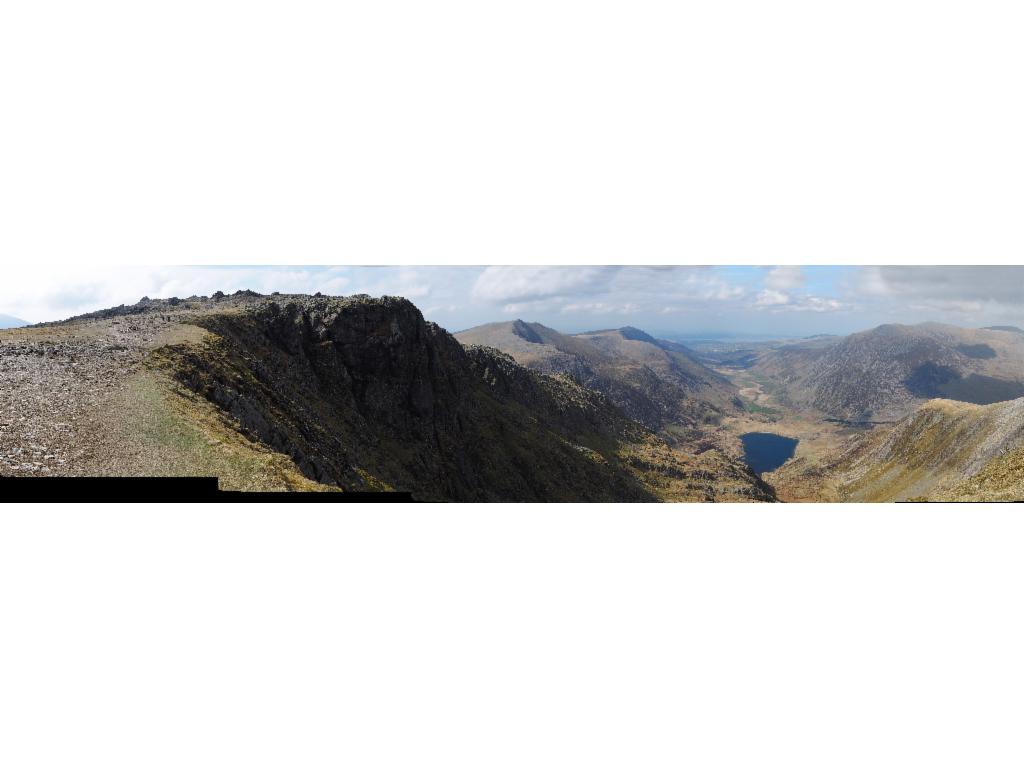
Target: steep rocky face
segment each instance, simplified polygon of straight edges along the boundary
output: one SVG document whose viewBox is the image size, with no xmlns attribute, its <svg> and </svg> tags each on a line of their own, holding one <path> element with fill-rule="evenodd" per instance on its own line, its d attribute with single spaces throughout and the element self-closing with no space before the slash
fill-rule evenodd
<svg viewBox="0 0 1024 768">
<path fill-rule="evenodd" d="M 925 400 L 938 397 L 980 404 L 1006 401 L 1024 395 L 1024 336 L 1000 330 L 968 329 L 931 323 L 914 326 L 886 325 L 823 345 L 794 344 L 766 353 L 753 369 L 773 380 L 793 405 L 813 408 L 829 416 L 845 419 L 882 421 L 899 419 Z"/>
<path fill-rule="evenodd" d="M 290 296 L 198 315 L 194 320 L 214 335 L 202 344 L 171 345 L 158 351 L 157 359 L 183 383 L 227 412 L 244 432 L 289 457 L 308 478 L 347 489 L 390 488 L 412 491 L 417 498 L 445 500 L 600 500 L 717 499 L 772 500 L 772 490 L 736 461 L 712 454 L 695 458 L 675 452 L 638 424 L 625 417 L 608 399 L 569 380 L 538 375 L 495 350 L 464 347 L 443 329 L 424 321 L 418 310 L 405 299 L 336 298 Z"/>
<path fill-rule="evenodd" d="M 455 336 L 464 343 L 492 346 L 514 357 L 517 362 L 541 373 L 566 375 L 584 386 L 604 393 L 629 417 L 656 431 L 672 427 L 666 434 L 669 439 L 682 443 L 692 439 L 703 425 L 717 422 L 723 414 L 741 409 L 735 387 L 725 379 L 701 364 L 691 352 L 681 345 L 656 339 L 633 327 L 571 335 L 562 334 L 541 324 L 516 321 L 509 323 L 494 323 L 461 332 Z"/>
</svg>

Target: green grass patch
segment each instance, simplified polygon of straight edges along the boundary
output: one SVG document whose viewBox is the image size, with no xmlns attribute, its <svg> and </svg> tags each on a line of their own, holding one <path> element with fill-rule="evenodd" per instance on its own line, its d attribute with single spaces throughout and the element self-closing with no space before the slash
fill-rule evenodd
<svg viewBox="0 0 1024 768">
<path fill-rule="evenodd" d="M 223 490 L 262 491 L 330 491 L 338 489 L 314 482 L 300 473 L 290 458 L 252 441 L 236 430 L 212 404 L 180 386 L 164 373 L 150 369 L 134 377 L 126 391 L 119 409 L 123 416 L 123 439 L 139 456 L 148 474 L 166 476 L 216 476 Z"/>
<path fill-rule="evenodd" d="M 761 415 L 771 418 L 778 418 L 782 416 L 782 412 L 775 408 L 760 405 L 744 398 L 743 403 L 745 410 L 750 413 Z"/>
</svg>

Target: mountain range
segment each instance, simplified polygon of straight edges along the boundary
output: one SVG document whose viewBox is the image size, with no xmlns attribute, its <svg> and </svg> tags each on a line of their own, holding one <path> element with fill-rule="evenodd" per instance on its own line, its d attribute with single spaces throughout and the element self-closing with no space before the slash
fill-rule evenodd
<svg viewBox="0 0 1024 768">
<path fill-rule="evenodd" d="M 463 343 L 491 347 L 509 355 L 522 365 L 543 374 L 564 376 L 583 386 L 605 394 L 630 418 L 674 441 L 692 441 L 699 438 L 702 427 L 719 422 L 722 416 L 743 409 L 736 387 L 724 377 L 702 364 L 693 352 L 681 344 L 655 338 L 633 327 L 566 335 L 541 324 L 516 321 L 483 325 L 457 333 L 455 337 Z"/>
<path fill-rule="evenodd" d="M 818 335 L 790 341 L 706 343 L 696 349 L 628 327 L 568 334 L 524 319 L 488 324 L 453 334 L 425 319 L 413 303 L 398 297 L 236 294 L 140 300 L 63 321 L 0 331 L 0 475 L 216 476 L 224 489 L 336 492 L 397 490 L 424 501 L 775 501 L 1022 500 L 1024 490 L 1024 332 L 1012 325 L 972 329 L 940 324 L 884 325 L 847 336 Z M 747 445 L 760 445 L 759 476 L 745 463 Z M 775 460 L 772 436 L 786 445 Z"/>
<path fill-rule="evenodd" d="M 1009 328 L 970 329 L 936 323 L 917 325 L 882 325 L 867 331 L 842 337 L 781 345 L 761 355 L 751 369 L 771 380 L 784 401 L 796 407 L 812 408 L 830 417 L 858 421 L 895 421 L 931 398 L 945 398 L 976 404 L 988 404 L 1024 396 L 1024 334 Z"/>
</svg>

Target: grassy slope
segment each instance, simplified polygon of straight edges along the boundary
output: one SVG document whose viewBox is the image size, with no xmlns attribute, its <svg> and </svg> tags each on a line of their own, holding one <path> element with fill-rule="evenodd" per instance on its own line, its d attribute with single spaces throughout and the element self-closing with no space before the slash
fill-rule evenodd
<svg viewBox="0 0 1024 768">
<path fill-rule="evenodd" d="M 934 495 L 933 500 L 940 501 L 1024 501 L 1024 448 L 1020 448 L 992 460 L 979 472 L 968 479 L 955 484 L 951 487 Z"/>
<path fill-rule="evenodd" d="M 1014 476 L 1014 453 L 1019 453 L 1024 435 L 1021 413 L 1024 409 L 1024 400 L 981 406 L 946 400 L 931 400 L 893 428 L 871 436 L 841 468 L 842 482 L 839 490 L 843 498 L 858 501 L 876 501 L 949 498 L 971 495 L 977 500 L 1004 498 L 1020 491 L 1020 476 Z"/>
<path fill-rule="evenodd" d="M 223 490 L 266 491 L 330 491 L 338 489 L 319 484 L 303 476 L 290 458 L 247 438 L 212 404 L 179 385 L 170 374 L 159 349 L 151 355 L 143 369 L 131 376 L 115 396 L 96 428 L 101 447 L 91 474 L 108 475 L 189 476 L 217 476 Z M 175 341 L 180 344 L 195 344 L 196 333 L 180 335 Z"/>
</svg>

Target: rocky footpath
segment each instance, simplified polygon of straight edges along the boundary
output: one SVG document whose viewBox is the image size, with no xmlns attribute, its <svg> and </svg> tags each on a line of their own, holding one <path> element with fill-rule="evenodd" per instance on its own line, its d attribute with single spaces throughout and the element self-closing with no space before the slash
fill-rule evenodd
<svg viewBox="0 0 1024 768">
<path fill-rule="evenodd" d="M 112 395 L 139 366 L 173 321 L 167 315 L 154 314 L 144 317 L 87 321 L 73 325 L 54 325 L 0 331 L 0 475 L 50 475 L 81 474 L 94 459 L 96 419 Z"/>
<path fill-rule="evenodd" d="M 142 368 L 149 354 L 160 345 L 191 335 L 183 325 L 196 315 L 219 309 L 231 311 L 260 296 L 249 290 L 233 294 L 163 300 L 144 298 L 134 305 L 124 305 L 60 321 L 0 330 L 0 475 L 50 476 L 104 474 L 113 471 L 131 471 L 131 457 L 119 457 L 116 467 L 112 465 L 111 447 L 118 448 L 108 428 L 123 416 L 115 404 L 127 381 Z"/>
</svg>

